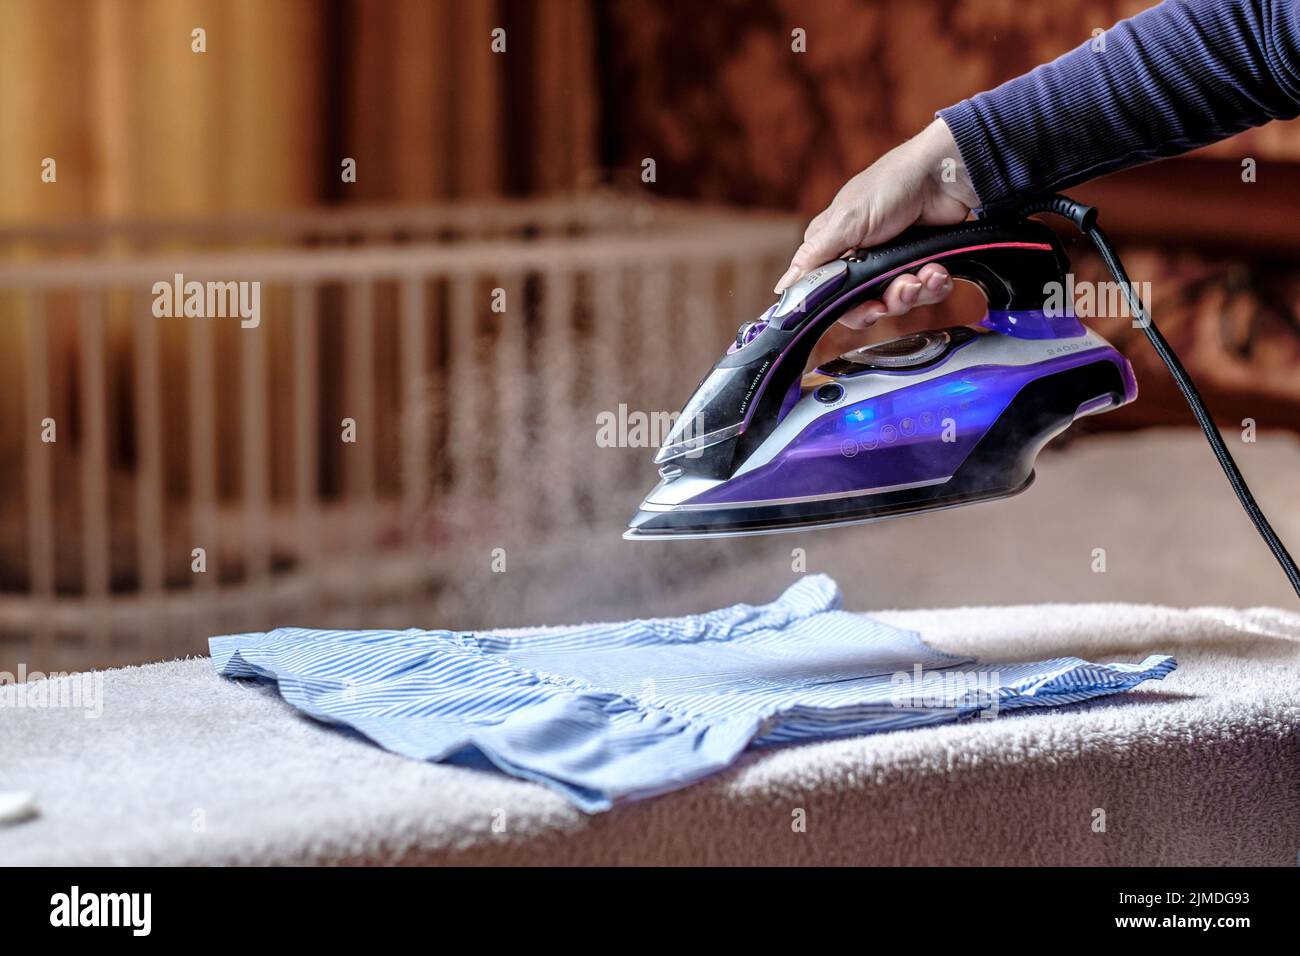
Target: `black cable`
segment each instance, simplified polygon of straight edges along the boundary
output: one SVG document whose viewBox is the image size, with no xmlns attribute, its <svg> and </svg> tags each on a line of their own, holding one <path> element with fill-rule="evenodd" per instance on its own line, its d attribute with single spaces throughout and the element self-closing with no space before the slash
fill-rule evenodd
<svg viewBox="0 0 1300 956">
<path fill-rule="evenodd" d="M 1141 302 L 1120 261 L 1101 229 L 1096 224 L 1097 210 L 1060 195 L 1034 201 L 1020 208 L 1021 215 L 1030 215 L 1036 212 L 1051 212 L 1069 219 L 1092 241 L 1112 275 L 1123 290 L 1131 312 L 1138 319 L 1147 338 L 1167 368 L 1193 413 L 1243 508 L 1281 566 L 1296 593 L 1300 597 L 1300 570 L 1255 500 L 1246 482 L 1213 421 L 1193 381 Z"/>
</svg>

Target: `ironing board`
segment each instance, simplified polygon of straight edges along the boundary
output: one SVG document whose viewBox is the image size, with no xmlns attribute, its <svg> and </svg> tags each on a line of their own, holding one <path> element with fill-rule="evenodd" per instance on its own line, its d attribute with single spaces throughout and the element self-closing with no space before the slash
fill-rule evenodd
<svg viewBox="0 0 1300 956">
<path fill-rule="evenodd" d="M 102 716 L 91 720 L 72 708 L 0 713 L 0 788 L 34 791 L 40 815 L 0 830 L 0 861 L 10 864 L 1222 864 L 1294 865 L 1300 832 L 1300 615 L 1279 610 L 1173 609 L 1127 603 L 886 612 L 876 616 L 921 631 L 941 650 L 1007 661 L 1077 653 L 1094 659 L 1137 660 L 1154 651 L 1175 653 L 1180 668 L 1165 681 L 1091 705 L 749 753 L 731 770 L 683 791 L 587 817 L 545 788 L 489 771 L 411 761 L 299 715 L 267 687 L 220 679 L 207 658 L 196 658 L 107 671 Z"/>
</svg>

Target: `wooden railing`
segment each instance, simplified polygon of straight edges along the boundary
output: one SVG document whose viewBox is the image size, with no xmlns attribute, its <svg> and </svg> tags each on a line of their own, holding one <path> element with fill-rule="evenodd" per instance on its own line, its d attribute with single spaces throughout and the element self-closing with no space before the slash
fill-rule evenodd
<svg viewBox="0 0 1300 956">
<path fill-rule="evenodd" d="M 0 231 L 0 370 L 17 377 L 0 398 L 0 541 L 0 670 L 88 666 L 202 652 L 207 634 L 296 623 L 380 626 L 410 620 L 410 607 L 434 605 L 441 559 L 486 536 L 536 537 L 558 528 L 615 530 L 653 477 L 650 448 L 598 448 L 595 415 L 625 404 L 637 411 L 676 410 L 739 323 L 766 308 L 770 283 L 798 235 L 789 218 L 600 198 L 399 211 L 365 210 L 222 222 L 122 224 Z M 153 287 L 179 274 L 186 282 L 260 282 L 260 321 L 245 329 L 237 318 L 156 317 Z"/>
</svg>

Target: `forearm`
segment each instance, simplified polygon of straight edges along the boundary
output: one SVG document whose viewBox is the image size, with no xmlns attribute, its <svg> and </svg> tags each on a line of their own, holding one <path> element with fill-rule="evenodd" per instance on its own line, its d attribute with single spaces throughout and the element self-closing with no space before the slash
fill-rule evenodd
<svg viewBox="0 0 1300 956">
<path fill-rule="evenodd" d="M 951 131 L 981 204 L 988 206 L 1026 195 L 1058 190 L 1112 171 L 1195 149 L 1270 120 L 1300 116 L 1300 3 L 1286 0 L 1169 0 L 1107 30 L 1103 45 L 1090 41 L 1021 77 L 939 112 Z"/>
</svg>

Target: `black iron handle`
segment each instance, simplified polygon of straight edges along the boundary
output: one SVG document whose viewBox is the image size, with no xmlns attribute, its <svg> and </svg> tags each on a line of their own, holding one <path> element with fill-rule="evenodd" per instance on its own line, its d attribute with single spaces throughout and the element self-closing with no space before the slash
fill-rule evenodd
<svg viewBox="0 0 1300 956">
<path fill-rule="evenodd" d="M 1046 284 L 1062 280 L 1069 263 L 1053 231 L 1038 221 L 1023 219 L 998 221 L 979 220 L 952 227 L 912 227 L 885 245 L 856 251 L 850 258 L 846 280 L 837 296 L 832 320 L 863 300 L 880 297 L 896 275 L 916 271 L 931 261 L 943 265 L 953 278 L 969 281 L 980 287 L 993 309 L 1040 309 L 1047 296 Z"/>
</svg>

